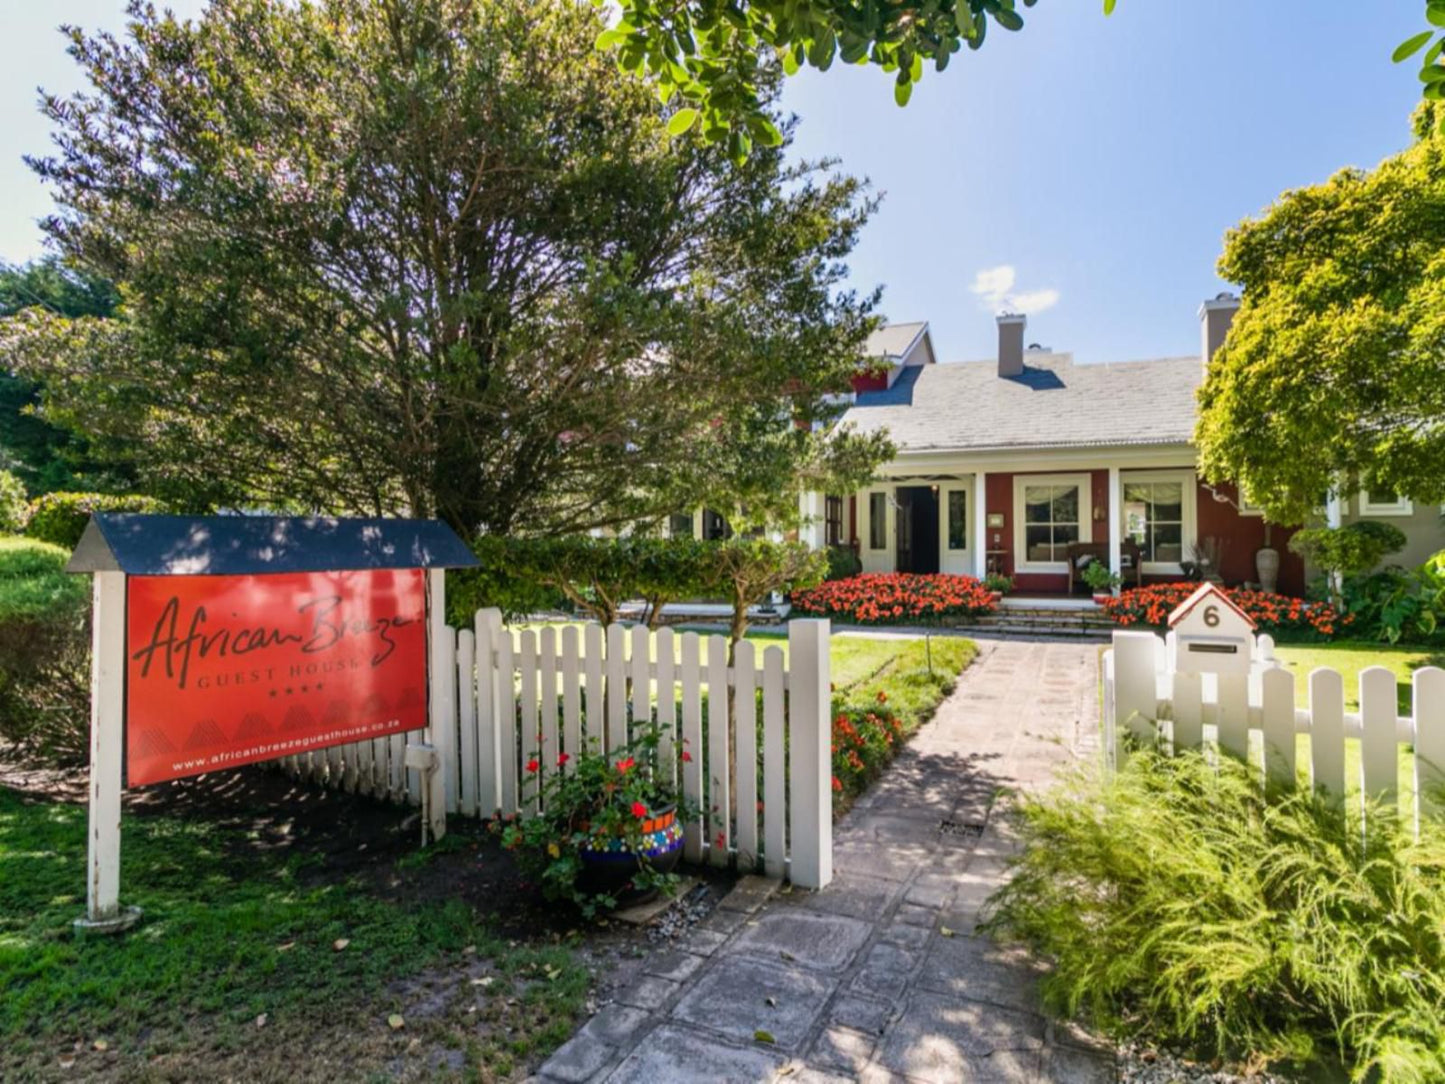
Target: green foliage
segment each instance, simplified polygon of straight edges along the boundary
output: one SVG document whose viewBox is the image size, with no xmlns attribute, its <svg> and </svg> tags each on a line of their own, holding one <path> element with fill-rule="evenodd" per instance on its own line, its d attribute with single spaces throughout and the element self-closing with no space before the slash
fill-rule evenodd
<svg viewBox="0 0 1445 1084">
<path fill-rule="evenodd" d="M 991 572 L 986 575 L 983 582 L 985 587 L 990 591 L 1006 595 L 1014 589 L 1014 580 L 1010 577 L 1001 573 Z"/>
<path fill-rule="evenodd" d="M 1287 192 L 1265 213 L 1230 230 L 1219 265 L 1220 277 L 1243 286 L 1243 298 L 1225 342 L 1213 359 L 1200 394 L 1201 411 L 1196 433 L 1203 471 L 1211 482 L 1234 481 L 1278 524 L 1302 523 L 1340 476 L 1357 477 L 1363 485 L 1433 503 L 1445 501 L 1445 310 L 1445 135 L 1427 133 L 1413 146 L 1368 172 L 1347 168 L 1323 184 Z"/>
<path fill-rule="evenodd" d="M 25 754 L 50 761 L 83 763 L 88 751 L 89 697 L 89 577 L 64 573 L 68 550 L 42 542 L 19 538 L 0 538 L 0 736 L 18 745 Z"/>
<path fill-rule="evenodd" d="M 17 534 L 23 530 L 28 514 L 28 501 L 24 486 L 14 474 L 8 471 L 0 470 L 0 535 Z"/>
<path fill-rule="evenodd" d="M 25 532 L 28 537 L 72 549 L 78 544 L 91 515 L 99 512 L 161 513 L 167 509 L 160 501 L 144 495 L 119 495 L 96 493 L 57 492 L 45 494 L 30 504 Z"/>
<path fill-rule="evenodd" d="M 1114 1035 L 1136 1035 L 1151 1043 L 1180 1045 L 1205 1057 L 1291 1060 L 1316 1067 L 1338 1053 L 1356 1081 L 1427 1082 L 1445 1077 L 1445 829 L 1428 819 L 1417 844 L 1381 806 L 1370 810 L 1368 842 L 1362 847 L 1359 828 L 1305 792 L 1266 799 L 1245 767 L 1226 757 L 1217 767 L 1195 752 L 1168 758 L 1152 752 L 1137 752 L 1111 781 L 1081 770 L 1050 793 L 1022 799 L 1023 852 L 1007 885 L 996 898 L 995 931 L 1025 942 L 1055 963 L 1042 985 L 1047 1002 L 1062 1015 L 1080 1015 Z"/>
<path fill-rule="evenodd" d="M 1435 643 L 1445 639 L 1445 551 L 1440 551 L 1415 570 L 1392 568 L 1344 579 L 1342 596 L 1345 607 L 1354 617 L 1354 634 L 1390 643 Z"/>
<path fill-rule="evenodd" d="M 1401 63 L 1417 55 L 1420 57 L 1418 74 L 1422 87 L 1423 106 L 1435 106 L 1445 100 L 1445 65 L 1440 62 L 1445 46 L 1445 33 L 1438 28 L 1445 28 L 1445 0 L 1425 0 L 1425 18 L 1431 27 L 1413 35 L 1397 46 L 1392 55 L 1394 63 Z M 1428 129 L 1445 135 L 1445 114 L 1442 114 Z"/>
<path fill-rule="evenodd" d="M 524 767 L 524 785 L 540 795 L 541 814 L 521 820 L 514 814 L 491 823 L 492 830 L 500 835 L 503 846 L 518 853 L 519 862 L 540 885 L 547 900 L 571 902 L 588 918 L 617 906 L 618 899 L 607 886 L 588 883 L 582 852 L 606 847 L 611 841 L 621 840 L 623 849 L 638 855 L 639 868 L 624 888 L 645 892 L 653 889 L 670 892 L 679 881 L 675 874 L 654 869 L 644 851 L 645 825 L 654 816 L 680 800 L 657 772 L 658 735 L 650 730 L 645 736 L 609 753 L 593 752 L 573 757 L 560 753 L 555 772 L 550 765 L 539 789 L 535 786 L 542 767 L 534 750 Z M 678 809 L 679 824 L 693 816 L 684 806 Z M 670 774 L 677 776 L 681 770 L 680 759 Z"/>
<path fill-rule="evenodd" d="M 734 645 L 745 636 L 748 626 L 748 609 L 763 602 L 772 594 L 806 589 L 822 582 L 827 568 L 827 554 L 795 542 L 779 542 L 758 538 L 734 538 L 710 544 L 704 577 L 705 594 L 725 597 L 731 605 L 730 638 Z"/>
<path fill-rule="evenodd" d="M 1092 560 L 1086 565 L 1081 574 L 1081 579 L 1096 593 L 1108 593 L 1122 582 L 1121 577 L 1112 571 L 1105 562 L 1098 560 Z"/>
<path fill-rule="evenodd" d="M 1403 548 L 1407 540 L 1402 531 L 1392 525 L 1378 521 L 1362 520 L 1338 528 L 1313 527 L 1297 531 L 1289 541 L 1289 549 L 1325 572 L 1349 575 L 1366 572 L 1376 567 L 1386 556 Z"/>
<path fill-rule="evenodd" d="M 847 579 L 862 573 L 862 564 L 860 556 L 853 546 L 846 545 L 830 545 L 827 549 L 827 568 L 824 579 L 830 581 Z"/>
<path fill-rule="evenodd" d="M 1025 25 L 1015 0 L 913 0 L 860 4 L 850 0 L 755 0 L 745 5 L 722 0 L 688 0 L 684 3 L 658 4 L 648 0 L 621 0 L 621 20 L 598 36 L 597 48 L 615 50 L 620 69 L 648 78 L 665 104 L 675 98 L 685 104 L 675 112 L 673 126 L 679 135 L 699 127 L 704 139 L 726 143 L 732 155 L 744 159 L 755 145 L 774 146 L 781 137 L 765 108 L 761 88 L 776 63 L 790 76 L 806 65 L 825 71 L 837 60 L 847 64 L 874 64 L 893 77 L 895 101 L 904 106 L 928 65 L 940 73 L 963 48 L 980 49 L 990 24 L 1012 32 Z M 1102 0 L 1106 15 L 1112 12 L 1116 0 Z M 1036 0 L 1022 0 L 1023 7 L 1032 7 Z"/>
<path fill-rule="evenodd" d="M 736 414 L 755 419 L 771 437 L 846 388 L 870 329 L 875 297 L 848 290 L 845 261 L 875 204 L 865 185 L 822 164 L 789 162 L 788 134 L 736 167 L 722 148 L 668 134 L 670 110 L 593 48 L 605 17 L 569 0 L 331 0 L 326 4 L 228 0 L 186 23 L 134 1 L 124 39 L 68 31 L 85 91 L 43 100 L 57 150 L 32 162 L 59 207 L 45 227 L 64 258 L 116 281 L 126 301 L 112 319 L 69 319 L 31 308 L 0 327 L 0 350 L 25 378 L 45 381 L 45 415 L 134 452 L 148 492 L 191 503 L 442 517 L 468 539 L 487 533 L 567 534 L 655 519 L 676 508 L 675 496 Z M 771 112 L 776 79 L 758 87 Z"/>
</svg>

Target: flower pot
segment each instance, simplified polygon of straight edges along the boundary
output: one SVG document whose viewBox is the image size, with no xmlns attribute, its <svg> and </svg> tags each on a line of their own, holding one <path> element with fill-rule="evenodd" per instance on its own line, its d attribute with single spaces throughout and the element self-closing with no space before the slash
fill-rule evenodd
<svg viewBox="0 0 1445 1084">
<path fill-rule="evenodd" d="M 1257 573 L 1262 591 L 1276 593 L 1278 575 L 1280 564 L 1280 556 L 1278 551 L 1271 547 L 1264 547 L 1256 552 L 1255 559 Z"/>
<path fill-rule="evenodd" d="M 644 834 L 640 852 L 632 849 L 626 840 L 618 837 L 595 838 L 581 848 L 579 853 L 582 866 L 581 885 L 588 893 L 609 895 L 626 904 L 640 903 L 655 896 L 655 890 L 636 890 L 628 886 L 641 867 L 640 855 L 645 856 L 651 872 L 668 873 L 674 869 L 681 857 L 684 837 L 682 827 L 677 818 L 675 805 L 669 805 L 660 810 L 653 811 L 643 825 Z"/>
<path fill-rule="evenodd" d="M 1107 602 L 1111 601 L 1113 597 L 1112 593 L 1106 592 L 1094 592 L 1093 597 L 1094 604 L 1101 606 Z"/>
<path fill-rule="evenodd" d="M 1003 598 L 1003 592 L 999 591 L 992 591 L 989 593 L 990 601 L 995 605 L 1000 604 Z"/>
</svg>

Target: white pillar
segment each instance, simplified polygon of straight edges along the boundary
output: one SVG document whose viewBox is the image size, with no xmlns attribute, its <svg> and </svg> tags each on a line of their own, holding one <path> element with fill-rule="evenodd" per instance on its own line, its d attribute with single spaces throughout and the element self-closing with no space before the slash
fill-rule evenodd
<svg viewBox="0 0 1445 1084">
<path fill-rule="evenodd" d="M 800 510 L 802 522 L 798 538 L 811 549 L 816 550 L 824 548 L 826 544 L 825 502 L 826 498 L 824 494 L 813 492 L 806 492 L 800 495 Z"/>
<path fill-rule="evenodd" d="M 437 769 L 429 780 L 424 777 L 418 781 L 429 788 L 432 838 L 439 841 L 445 834 L 447 809 L 455 809 L 457 800 L 456 767 L 457 745 L 455 635 L 445 621 L 445 569 L 432 569 L 427 571 L 429 716 L 425 739 L 437 752 Z"/>
<path fill-rule="evenodd" d="M 92 651 L 87 905 L 86 922 L 105 923 L 119 919 L 120 834 L 124 719 L 126 575 L 120 571 L 106 571 L 93 573 Z"/>
<path fill-rule="evenodd" d="M 975 472 L 972 504 L 973 524 L 974 565 L 976 576 L 981 580 L 988 572 L 987 560 L 988 540 L 986 486 L 986 473 L 981 470 Z"/>
<path fill-rule="evenodd" d="M 791 787 L 789 806 L 790 832 L 790 881 L 802 888 L 824 888 L 832 879 L 831 703 L 830 622 L 826 618 L 789 621 L 789 760 Z"/>
<path fill-rule="evenodd" d="M 1122 578 L 1123 573 L 1121 544 L 1123 528 L 1122 501 L 1122 494 L 1120 470 L 1117 466 L 1110 466 L 1108 480 L 1107 519 L 1109 567 L 1114 576 Z M 1117 586 L 1114 593 L 1118 593 Z"/>
<path fill-rule="evenodd" d="M 1343 522 L 1344 507 L 1340 492 L 1337 488 L 1332 488 L 1327 495 L 1326 517 L 1328 528 L 1339 529 Z M 1338 597 L 1342 589 L 1342 578 L 1339 571 L 1329 573 L 1331 595 Z"/>
</svg>

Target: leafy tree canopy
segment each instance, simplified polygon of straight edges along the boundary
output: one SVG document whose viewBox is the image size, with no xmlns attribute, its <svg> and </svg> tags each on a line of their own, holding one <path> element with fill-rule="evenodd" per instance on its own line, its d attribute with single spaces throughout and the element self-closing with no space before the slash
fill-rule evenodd
<svg viewBox="0 0 1445 1084">
<path fill-rule="evenodd" d="M 44 421 L 42 389 L 34 383 L 5 370 L 0 371 L 0 466 L 13 470 L 32 494 L 75 488 L 111 489 L 128 485 L 131 479 L 123 464 L 96 458 L 83 436 Z M 100 277 L 67 269 L 54 256 L 19 267 L 0 268 L 0 319 L 32 307 L 67 317 L 105 317 L 111 315 L 119 298 L 112 284 Z"/>
<path fill-rule="evenodd" d="M 66 31 L 90 89 L 71 98 L 45 97 L 59 154 L 32 162 L 62 209 L 45 227 L 61 253 L 117 282 L 124 300 L 114 320 L 66 319 L 33 308 L 7 324 L 3 344 L 24 372 L 46 379 L 47 414 L 134 448 L 154 492 L 172 500 L 442 516 L 463 532 L 556 532 L 630 522 L 667 511 L 693 463 L 737 413 L 766 413 L 781 430 L 847 384 L 871 325 L 873 300 L 843 289 L 844 261 L 874 204 L 865 187 L 822 163 L 787 165 L 781 143 L 734 165 L 723 148 L 667 133 L 675 114 L 593 48 L 603 17 L 568 0 L 215 0 L 199 20 L 182 23 L 136 0 L 126 40 Z M 765 104 L 776 95 L 775 80 L 759 85 Z"/>
<path fill-rule="evenodd" d="M 1221 277 L 1243 285 L 1243 303 L 1202 387 L 1197 439 L 1204 471 L 1211 481 L 1235 480 L 1276 522 L 1302 522 L 1340 477 L 1430 503 L 1445 500 L 1445 135 L 1439 134 L 1438 103 L 1422 103 L 1415 124 L 1419 142 L 1370 171 L 1342 170 L 1326 183 L 1285 193 L 1266 213 L 1229 231 L 1219 266 Z"/>
</svg>

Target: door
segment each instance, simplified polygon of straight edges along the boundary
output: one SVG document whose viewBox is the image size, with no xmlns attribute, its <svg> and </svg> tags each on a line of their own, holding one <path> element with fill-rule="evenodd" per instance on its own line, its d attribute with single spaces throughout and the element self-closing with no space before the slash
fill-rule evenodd
<svg viewBox="0 0 1445 1084">
<path fill-rule="evenodd" d="M 910 486 L 897 488 L 896 567 L 898 571 L 923 574 L 937 573 L 940 568 L 939 534 L 940 530 L 938 490 L 930 486 Z"/>
</svg>

